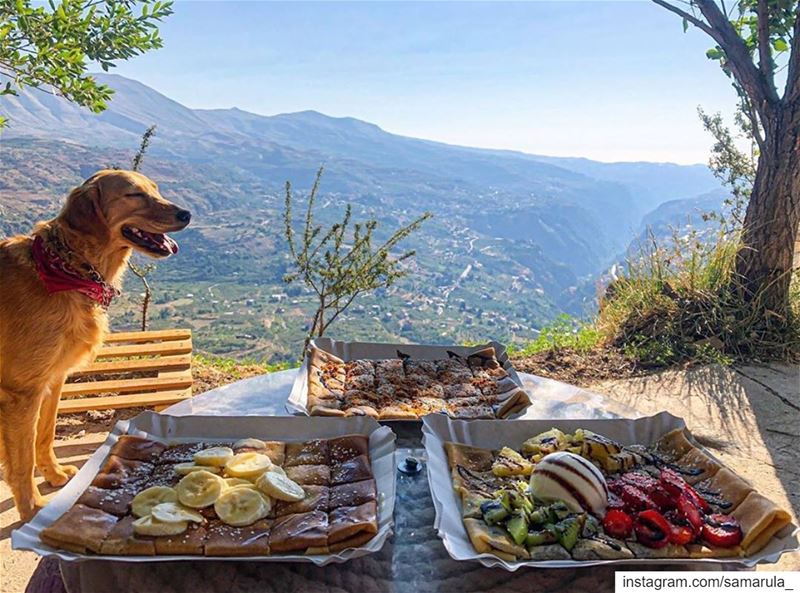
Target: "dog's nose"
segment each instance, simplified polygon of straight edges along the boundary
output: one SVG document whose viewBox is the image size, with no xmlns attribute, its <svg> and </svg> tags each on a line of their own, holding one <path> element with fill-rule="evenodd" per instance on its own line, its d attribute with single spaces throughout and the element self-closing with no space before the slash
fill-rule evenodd
<svg viewBox="0 0 800 593">
<path fill-rule="evenodd" d="M 191 212 L 187 210 L 179 210 L 176 215 L 177 221 L 184 223 L 189 223 L 191 219 Z"/>
</svg>

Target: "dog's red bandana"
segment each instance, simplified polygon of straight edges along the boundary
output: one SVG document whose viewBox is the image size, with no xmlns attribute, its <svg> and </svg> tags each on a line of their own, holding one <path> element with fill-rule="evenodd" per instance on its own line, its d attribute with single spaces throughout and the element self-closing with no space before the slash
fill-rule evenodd
<svg viewBox="0 0 800 593">
<path fill-rule="evenodd" d="M 103 280 L 101 276 L 93 269 L 89 270 L 90 278 L 83 274 L 74 267 L 38 234 L 34 239 L 32 247 L 32 256 L 39 276 L 49 294 L 65 291 L 75 290 L 85 295 L 105 308 L 109 307 L 113 298 L 119 295 L 119 291 L 114 287 Z"/>
</svg>

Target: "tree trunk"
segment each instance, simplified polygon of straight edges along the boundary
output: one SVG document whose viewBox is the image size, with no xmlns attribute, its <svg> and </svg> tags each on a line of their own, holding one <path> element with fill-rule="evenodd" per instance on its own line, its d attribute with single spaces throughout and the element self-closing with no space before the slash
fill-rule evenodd
<svg viewBox="0 0 800 593">
<path fill-rule="evenodd" d="M 743 283 L 748 300 L 758 300 L 762 306 L 784 318 L 787 312 L 792 271 L 794 250 L 800 224 L 800 104 L 788 104 L 778 107 L 770 129 L 766 130 L 766 144 L 764 152 L 760 155 L 753 189 L 745 216 L 742 240 L 745 246 L 738 254 L 736 270 Z"/>
</svg>

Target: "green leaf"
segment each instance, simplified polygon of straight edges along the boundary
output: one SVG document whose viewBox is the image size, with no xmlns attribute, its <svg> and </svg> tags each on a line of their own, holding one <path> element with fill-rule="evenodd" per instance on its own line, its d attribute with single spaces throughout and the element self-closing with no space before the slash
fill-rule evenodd
<svg viewBox="0 0 800 593">
<path fill-rule="evenodd" d="M 687 19 L 683 17 L 682 22 L 683 32 L 685 33 L 687 32 L 689 27 L 689 23 Z"/>
<path fill-rule="evenodd" d="M 778 38 L 773 40 L 772 44 L 773 48 L 776 52 L 784 52 L 789 50 L 788 43 L 782 38 Z"/>
</svg>

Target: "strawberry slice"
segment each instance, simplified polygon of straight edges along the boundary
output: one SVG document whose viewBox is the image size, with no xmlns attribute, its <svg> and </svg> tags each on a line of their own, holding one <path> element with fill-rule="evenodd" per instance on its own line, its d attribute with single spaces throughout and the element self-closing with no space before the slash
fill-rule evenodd
<svg viewBox="0 0 800 593">
<path fill-rule="evenodd" d="M 612 510 L 618 510 L 623 511 L 625 507 L 625 504 L 619 496 L 613 492 L 609 491 L 608 496 L 608 500 L 607 509 Z"/>
<path fill-rule="evenodd" d="M 642 472 L 629 472 L 621 476 L 621 480 L 626 483 L 630 484 L 642 491 L 648 493 L 653 489 L 658 486 L 659 481 L 647 474 Z"/>
<path fill-rule="evenodd" d="M 612 509 L 607 512 L 603 520 L 603 527 L 606 534 L 619 539 L 624 539 L 630 536 L 633 528 L 633 520 L 630 515 L 620 510 L 616 510 Z"/>
<path fill-rule="evenodd" d="M 662 548 L 669 544 L 672 531 L 672 526 L 661 513 L 653 509 L 649 509 L 639 513 L 634 521 L 634 530 L 636 534 L 637 540 L 641 544 L 654 549 Z"/>
<path fill-rule="evenodd" d="M 677 502 L 677 508 L 679 515 L 689 523 L 696 533 L 700 533 L 705 522 L 701 511 L 692 499 L 684 493 L 679 496 Z"/>
<path fill-rule="evenodd" d="M 721 514 L 713 514 L 706 517 L 706 521 L 702 528 L 701 533 L 702 539 L 712 546 L 719 547 L 733 547 L 741 543 L 743 536 L 742 530 L 738 520 L 729 515 Z"/>
<path fill-rule="evenodd" d="M 682 494 L 688 496 L 700 510 L 706 513 L 710 511 L 710 506 L 707 501 L 696 492 L 694 488 L 690 485 L 674 470 L 667 468 L 662 468 L 660 472 L 660 482 L 664 489 L 676 499 Z"/>
<path fill-rule="evenodd" d="M 658 508 L 658 506 L 648 495 L 637 488 L 629 484 L 622 484 L 618 493 L 624 502 L 627 510 L 632 512 Z"/>
</svg>

